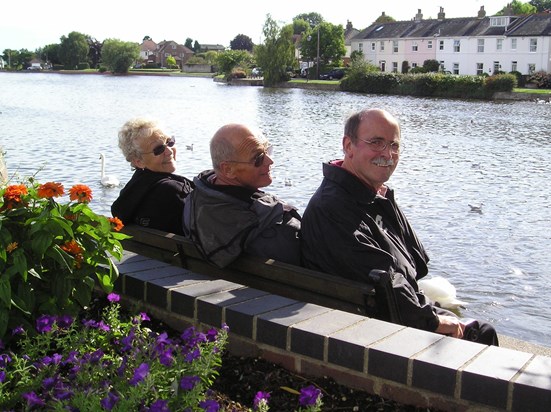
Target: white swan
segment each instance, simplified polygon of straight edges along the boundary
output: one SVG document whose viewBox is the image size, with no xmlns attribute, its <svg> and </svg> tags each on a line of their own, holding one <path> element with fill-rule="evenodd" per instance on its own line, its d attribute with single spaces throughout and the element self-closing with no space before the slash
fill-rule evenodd
<svg viewBox="0 0 551 412">
<path fill-rule="evenodd" d="M 108 187 L 112 187 L 119 186 L 120 182 L 118 178 L 114 176 L 110 175 L 105 175 L 105 156 L 101 153 L 99 158 L 101 161 L 101 182 L 102 186 Z"/>
<path fill-rule="evenodd" d="M 468 303 L 461 301 L 456 298 L 456 288 L 445 278 L 439 276 L 435 276 L 427 279 L 422 279 L 418 281 L 419 288 L 423 291 L 423 293 L 433 301 L 439 303 L 441 307 L 446 309 L 455 310 L 468 305 Z"/>
</svg>

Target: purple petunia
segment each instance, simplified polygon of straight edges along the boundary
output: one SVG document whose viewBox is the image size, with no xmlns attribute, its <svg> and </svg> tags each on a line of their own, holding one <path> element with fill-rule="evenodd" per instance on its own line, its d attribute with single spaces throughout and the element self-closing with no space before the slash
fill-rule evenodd
<svg viewBox="0 0 551 412">
<path fill-rule="evenodd" d="M 112 392 L 109 392 L 106 398 L 103 398 L 100 402 L 100 406 L 101 404 L 102 408 L 110 412 L 119 400 L 121 398 Z"/>
<path fill-rule="evenodd" d="M 0 383 L 4 383 L 6 378 L 6 375 L 5 371 L 0 371 Z"/>
<path fill-rule="evenodd" d="M 199 405 L 205 412 L 218 412 L 220 408 L 219 404 L 214 400 L 206 400 L 200 402 Z"/>
<path fill-rule="evenodd" d="M 258 391 L 255 396 L 253 402 L 253 406 L 254 410 L 258 410 L 259 406 L 264 404 L 267 405 L 270 397 L 270 393 L 266 392 Z"/>
<path fill-rule="evenodd" d="M 159 362 L 163 365 L 167 367 L 170 367 L 174 362 L 174 358 L 172 352 L 172 350 L 168 349 L 163 351 L 159 354 Z"/>
<path fill-rule="evenodd" d="M 198 376 L 184 376 L 180 381 L 180 388 L 187 391 L 191 390 L 196 386 L 200 379 Z"/>
<path fill-rule="evenodd" d="M 164 400 L 156 400 L 156 401 L 152 403 L 149 409 L 149 412 L 170 412 L 170 410 L 168 406 L 168 401 Z"/>
<path fill-rule="evenodd" d="M 36 328 L 37 332 L 42 333 L 46 333 L 51 331 L 52 327 L 55 322 L 55 317 L 53 316 L 47 315 L 43 315 L 36 319 Z"/>
<path fill-rule="evenodd" d="M 120 300 L 120 296 L 118 294 L 114 293 L 109 293 L 107 297 L 108 301 L 114 303 L 119 302 Z"/>
<path fill-rule="evenodd" d="M 21 326 L 16 326 L 12 331 L 12 336 L 15 336 L 24 334 L 25 331 L 23 327 Z"/>
<path fill-rule="evenodd" d="M 146 363 L 142 363 L 139 367 L 134 370 L 134 374 L 132 379 L 128 382 L 131 386 L 135 386 L 146 378 L 149 373 L 149 365 Z"/>
<path fill-rule="evenodd" d="M 151 320 L 149 316 L 144 312 L 140 312 L 140 317 L 142 321 L 149 321 Z"/>
<path fill-rule="evenodd" d="M 45 404 L 44 400 L 43 400 L 34 392 L 27 392 L 29 393 L 24 393 L 22 396 L 25 401 L 27 402 L 27 406 L 31 408 L 35 407 L 36 406 L 44 406 Z"/>
<path fill-rule="evenodd" d="M 312 385 L 300 389 L 299 403 L 303 406 L 310 406 L 315 405 L 318 400 L 321 396 L 321 390 Z"/>
<path fill-rule="evenodd" d="M 1 354 L 0 357 L 0 368 L 5 368 L 9 362 L 10 363 L 12 360 L 12 359 L 8 354 Z"/>
<path fill-rule="evenodd" d="M 60 315 L 62 316 L 58 316 L 56 320 L 58 327 L 62 329 L 66 329 L 70 327 L 72 324 L 74 320 L 70 315 Z"/>
<path fill-rule="evenodd" d="M 196 348 L 184 356 L 187 363 L 191 363 L 195 360 L 199 358 L 201 355 L 200 349 Z"/>
</svg>

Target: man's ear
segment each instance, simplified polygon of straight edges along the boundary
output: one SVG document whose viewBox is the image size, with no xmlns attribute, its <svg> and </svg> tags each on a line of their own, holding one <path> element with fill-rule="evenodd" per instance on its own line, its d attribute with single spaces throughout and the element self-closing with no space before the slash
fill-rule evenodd
<svg viewBox="0 0 551 412">
<path fill-rule="evenodd" d="M 344 134 L 342 141 L 343 152 L 346 158 L 347 157 L 352 157 L 352 152 L 353 154 L 352 147 L 355 144 L 353 144 L 352 140 L 349 136 L 345 135 Z"/>
<path fill-rule="evenodd" d="M 226 178 L 232 179 L 234 176 L 234 168 L 231 162 L 226 162 L 224 161 L 219 164 L 219 172 Z"/>
</svg>

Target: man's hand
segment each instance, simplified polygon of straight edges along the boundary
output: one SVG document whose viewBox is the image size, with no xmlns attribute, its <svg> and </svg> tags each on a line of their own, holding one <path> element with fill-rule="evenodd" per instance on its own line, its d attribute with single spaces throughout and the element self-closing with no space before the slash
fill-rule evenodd
<svg viewBox="0 0 551 412">
<path fill-rule="evenodd" d="M 458 318 L 452 316 L 438 315 L 439 325 L 435 332 L 437 333 L 446 335 L 461 339 L 463 337 L 465 326 L 464 324 L 460 322 Z"/>
</svg>

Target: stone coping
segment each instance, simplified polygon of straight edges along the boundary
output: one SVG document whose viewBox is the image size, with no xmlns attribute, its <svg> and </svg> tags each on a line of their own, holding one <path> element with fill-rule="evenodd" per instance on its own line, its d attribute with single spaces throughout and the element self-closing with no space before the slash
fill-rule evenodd
<svg viewBox="0 0 551 412">
<path fill-rule="evenodd" d="M 196 273 L 130 252 L 125 252 L 123 258 L 117 265 L 120 273 L 115 288 L 124 298 L 141 306 L 173 327 L 180 328 L 186 325 L 194 325 L 201 328 L 219 327 L 225 322 L 230 329 L 228 350 L 233 353 L 245 356 L 260 356 L 301 374 L 331 376 L 339 383 L 370 392 L 398 402 L 443 410 L 470 410 L 547 411 L 551 402 L 551 357 L 504 347 L 495 347 L 459 340 L 428 332 L 290 299 L 238 284 Z"/>
</svg>

